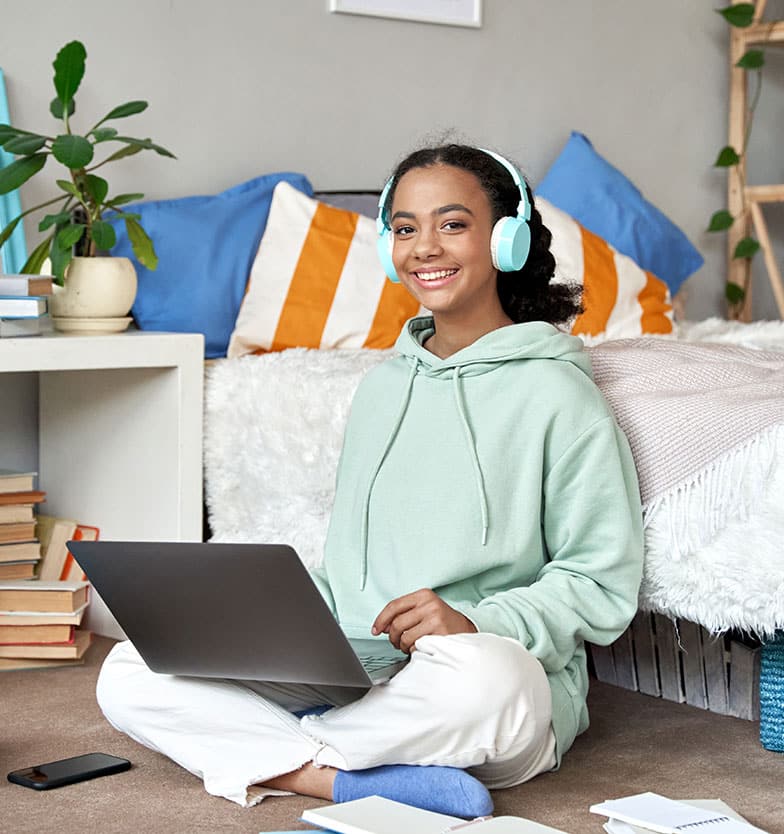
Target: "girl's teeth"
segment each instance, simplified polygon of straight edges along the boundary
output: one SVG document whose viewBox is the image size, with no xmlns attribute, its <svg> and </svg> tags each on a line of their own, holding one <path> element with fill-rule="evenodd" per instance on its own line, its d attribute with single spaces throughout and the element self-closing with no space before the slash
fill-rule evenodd
<svg viewBox="0 0 784 834">
<path fill-rule="evenodd" d="M 421 280 L 430 281 L 442 279 L 454 274 L 457 271 L 453 269 L 451 270 L 443 270 L 435 272 L 423 273 L 416 273 Z"/>
</svg>

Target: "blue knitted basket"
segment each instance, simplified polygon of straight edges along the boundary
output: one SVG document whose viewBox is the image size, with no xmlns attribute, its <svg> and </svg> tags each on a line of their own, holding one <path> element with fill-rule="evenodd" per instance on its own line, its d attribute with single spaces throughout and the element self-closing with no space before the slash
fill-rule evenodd
<svg viewBox="0 0 784 834">
<path fill-rule="evenodd" d="M 760 664 L 760 740 L 764 748 L 772 751 L 784 752 L 784 632 L 777 632 L 773 640 L 762 645 Z"/>
</svg>

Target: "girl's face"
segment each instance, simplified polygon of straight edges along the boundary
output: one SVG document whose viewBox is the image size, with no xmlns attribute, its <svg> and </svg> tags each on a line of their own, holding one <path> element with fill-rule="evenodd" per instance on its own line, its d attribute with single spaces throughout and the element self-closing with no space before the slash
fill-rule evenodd
<svg viewBox="0 0 784 834">
<path fill-rule="evenodd" d="M 491 262 L 490 242 L 493 223 L 490 202 L 477 177 L 461 168 L 440 164 L 410 170 L 398 181 L 390 211 L 390 222 L 394 243 L 392 259 L 401 281 L 416 299 L 437 318 L 480 320 L 484 317 L 497 318 L 501 307 L 496 288 L 497 273 Z"/>
</svg>

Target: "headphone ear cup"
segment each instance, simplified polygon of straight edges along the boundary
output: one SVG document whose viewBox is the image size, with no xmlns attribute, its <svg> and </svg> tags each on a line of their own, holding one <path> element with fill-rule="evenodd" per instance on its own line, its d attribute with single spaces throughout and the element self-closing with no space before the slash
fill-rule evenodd
<svg viewBox="0 0 784 834">
<path fill-rule="evenodd" d="M 521 270 L 527 260 L 530 251 L 531 237 L 530 227 L 526 220 L 518 217 L 505 217 L 498 220 L 493 228 L 491 238 L 491 256 L 494 267 L 503 272 L 511 272 Z"/>
<path fill-rule="evenodd" d="M 398 276 L 392 259 L 393 239 L 391 230 L 387 230 L 377 237 L 377 252 L 383 268 L 389 280 L 394 283 L 399 283 L 400 280 Z"/>
</svg>

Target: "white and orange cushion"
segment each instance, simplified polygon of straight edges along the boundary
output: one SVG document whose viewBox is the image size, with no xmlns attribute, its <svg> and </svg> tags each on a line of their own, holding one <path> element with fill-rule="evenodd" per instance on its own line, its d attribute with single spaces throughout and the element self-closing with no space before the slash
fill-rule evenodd
<svg viewBox="0 0 784 834">
<path fill-rule="evenodd" d="M 551 251 L 556 259 L 555 280 L 582 283 L 584 313 L 577 317 L 571 329 L 572 333 L 585 338 L 591 344 L 609 339 L 630 338 L 646 334 L 664 334 L 672 332 L 672 308 L 669 289 L 663 281 L 640 267 L 630 258 L 622 254 L 599 236 L 589 231 L 570 216 L 541 197 L 536 197 L 536 205 L 542 216 L 543 223 L 552 233 Z"/>
<path fill-rule="evenodd" d="M 279 350 L 292 347 L 325 348 L 389 348 L 394 344 L 405 321 L 420 312 L 420 305 L 402 286 L 387 281 L 377 256 L 375 225 L 371 219 L 312 199 L 282 181 L 275 189 L 267 225 L 252 267 L 248 285 L 228 347 L 228 357 Z"/>
</svg>

